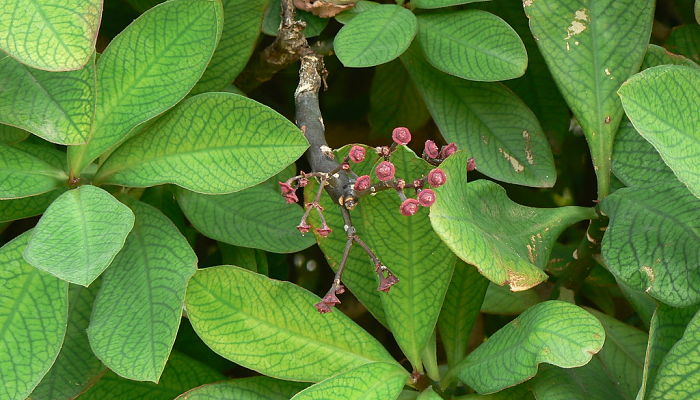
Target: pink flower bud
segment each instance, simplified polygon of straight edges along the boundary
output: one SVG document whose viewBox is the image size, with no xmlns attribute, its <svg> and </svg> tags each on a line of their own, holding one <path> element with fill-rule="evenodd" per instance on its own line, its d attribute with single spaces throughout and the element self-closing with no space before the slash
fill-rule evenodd
<svg viewBox="0 0 700 400">
<path fill-rule="evenodd" d="M 467 168 L 468 173 L 477 169 L 476 163 L 474 158 L 473 157 L 468 159 Z"/>
<path fill-rule="evenodd" d="M 445 146 L 443 146 L 441 150 L 440 155 L 442 159 L 445 159 L 456 152 L 458 149 L 457 145 L 453 142 L 454 143 L 450 143 Z"/>
<path fill-rule="evenodd" d="M 396 184 L 396 188 L 400 190 L 403 190 L 405 188 L 406 184 L 405 180 L 401 179 L 398 179 Z"/>
<path fill-rule="evenodd" d="M 379 156 L 386 157 L 390 155 L 391 151 L 389 147 L 387 146 L 379 146 L 375 148 L 376 151 Z"/>
<path fill-rule="evenodd" d="M 302 235 L 309 232 L 311 227 L 305 222 L 301 222 L 296 228 L 302 233 Z"/>
<path fill-rule="evenodd" d="M 324 224 L 321 228 L 317 228 L 316 231 L 321 237 L 326 237 L 333 231 L 328 226 Z"/>
<path fill-rule="evenodd" d="M 422 180 L 421 179 L 417 179 L 413 181 L 413 184 L 414 188 L 422 188 L 423 184 Z"/>
<path fill-rule="evenodd" d="M 419 208 L 420 204 L 418 200 L 411 198 L 407 198 L 400 206 L 400 211 L 402 215 L 406 216 L 410 216 L 416 214 Z"/>
<path fill-rule="evenodd" d="M 395 275 L 391 274 L 386 277 L 387 278 L 382 278 L 379 285 L 378 290 L 383 292 L 388 293 L 391 287 L 397 283 L 398 283 L 398 279 Z"/>
<path fill-rule="evenodd" d="M 377 178 L 382 181 L 388 181 L 393 179 L 395 174 L 395 167 L 391 162 L 387 161 L 383 161 L 376 167 L 375 171 Z"/>
<path fill-rule="evenodd" d="M 408 128 L 402 127 L 398 127 L 393 130 L 392 134 L 392 138 L 394 142 L 400 145 L 407 145 L 411 140 L 411 134 Z"/>
<path fill-rule="evenodd" d="M 433 188 L 441 186 L 446 182 L 446 176 L 443 170 L 439 168 L 435 168 L 430 171 L 428 175 L 428 182 Z"/>
<path fill-rule="evenodd" d="M 429 207 L 433 205 L 436 199 L 436 196 L 434 191 L 430 189 L 423 189 L 418 195 L 418 200 L 421 205 L 425 207 Z"/>
<path fill-rule="evenodd" d="M 314 306 L 317 310 L 319 313 L 323 314 L 327 313 L 331 311 L 331 307 L 327 304 L 322 301 L 320 302 L 315 304 Z"/>
<path fill-rule="evenodd" d="M 298 181 L 299 187 L 305 187 L 308 183 L 309 182 L 308 178 L 304 177 L 300 177 Z"/>
<path fill-rule="evenodd" d="M 340 284 L 338 284 L 335 290 L 335 293 L 339 295 L 339 294 L 343 294 L 345 291 L 345 289 L 344 285 Z"/>
<path fill-rule="evenodd" d="M 358 177 L 354 185 L 354 190 L 357 191 L 363 191 L 369 189 L 371 185 L 371 180 L 369 176 L 368 175 L 364 175 L 359 177 Z"/>
<path fill-rule="evenodd" d="M 327 304 L 330 306 L 334 306 L 341 303 L 339 299 L 337 297 L 335 293 L 327 293 L 322 300 L 322 302 Z"/>
<path fill-rule="evenodd" d="M 439 155 L 438 148 L 434 141 L 430 140 L 425 141 L 424 153 L 430 158 L 437 158 Z"/>
<path fill-rule="evenodd" d="M 365 159 L 366 151 L 362 146 L 354 145 L 350 150 L 349 154 L 349 158 L 352 162 L 356 163 L 360 163 L 361 162 Z"/>
<path fill-rule="evenodd" d="M 347 163 L 342 163 L 341 165 L 341 169 L 346 171 L 350 169 L 350 165 Z"/>
</svg>

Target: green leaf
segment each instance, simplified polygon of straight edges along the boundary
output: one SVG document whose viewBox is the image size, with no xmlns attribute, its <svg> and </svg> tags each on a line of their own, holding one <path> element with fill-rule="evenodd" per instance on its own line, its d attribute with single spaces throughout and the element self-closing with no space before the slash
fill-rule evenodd
<svg viewBox="0 0 700 400">
<path fill-rule="evenodd" d="M 202 77 L 192 90 L 192 94 L 214 91 L 220 91 L 226 88 L 244 68 L 254 49 L 260 32 L 265 8 L 268 2 L 267 0 L 222 0 L 224 16 L 223 28 L 220 41 Z"/>
<path fill-rule="evenodd" d="M 91 128 L 94 107 L 94 62 L 92 58 L 86 67 L 76 71 L 62 72 L 49 72 L 33 69 L 7 56 L 0 61 L 0 84 L 3 89 L 0 93 L 0 122 L 26 130 L 51 142 L 62 144 L 84 144 Z"/>
<path fill-rule="evenodd" d="M 262 182 L 299 158 L 308 147 L 308 143 L 298 128 L 284 117 L 266 106 L 245 97 L 229 93 L 206 93 L 189 98 L 137 136 L 121 146 L 109 157 L 98 171 L 95 180 L 106 183 L 138 187 L 152 186 L 165 183 L 173 183 L 189 190 L 206 194 L 223 194 L 241 190 Z"/>
<path fill-rule="evenodd" d="M 0 398 L 11 400 L 23 400 L 30 394 L 55 361 L 64 338 L 68 316 L 68 284 L 29 265 L 22 257 L 22 252 L 27 243 L 30 233 L 26 232 L 0 248 L 0 336 L 0 375 L 2 383 L 0 387 Z"/>
<path fill-rule="evenodd" d="M 604 370 L 609 376 L 609 380 L 615 385 L 624 398 L 631 399 L 637 395 L 642 381 L 642 376 L 645 363 L 645 356 L 648 339 L 648 335 L 636 328 L 621 322 L 609 316 L 592 309 L 588 309 L 601 323 L 605 330 L 605 344 L 597 356 L 603 364 Z"/>
<path fill-rule="evenodd" d="M 696 24 L 688 24 L 674 27 L 665 45 L 668 49 L 674 53 L 680 54 L 685 56 L 697 63 L 700 63 L 700 25 Z"/>
<path fill-rule="evenodd" d="M 0 200 L 0 222 L 7 222 L 35 216 L 43 213 L 46 208 L 65 190 L 61 189 L 57 189 L 50 192 L 34 196 L 8 200 Z"/>
<path fill-rule="evenodd" d="M 696 21 L 700 24 L 700 0 L 696 0 L 695 2 L 694 11 Z"/>
<path fill-rule="evenodd" d="M 391 4 L 384 4 L 367 10 L 356 16 L 339 31 L 334 40 L 334 49 L 339 60 L 347 67 L 370 67 L 388 62 L 398 57 L 408 48 L 416 33 L 417 27 L 416 17 L 408 10 L 400 6 Z"/>
<path fill-rule="evenodd" d="M 335 19 L 340 23 L 344 25 L 346 24 L 356 16 L 363 12 L 380 5 L 381 4 L 371 1 L 359 0 L 361 1 L 356 2 L 354 6 L 346 10 L 335 16 Z"/>
<path fill-rule="evenodd" d="M 228 265 L 235 265 L 263 275 L 268 275 L 268 263 L 266 253 L 261 250 L 234 246 L 225 243 L 219 242 L 218 245 L 221 255 L 222 263 Z"/>
<path fill-rule="evenodd" d="M 397 398 L 409 377 L 408 373 L 400 366 L 394 363 L 369 363 L 331 377 L 302 391 L 289 400 L 324 400 L 331 399 L 358 400 L 392 400 Z"/>
<path fill-rule="evenodd" d="M 270 0 L 266 10 L 262 25 L 262 32 L 271 36 L 277 36 L 281 20 L 281 11 L 280 0 Z M 329 19 L 316 16 L 306 11 L 296 9 L 295 12 L 296 17 L 305 22 L 306 26 L 304 33 L 305 37 L 309 38 L 317 36 L 324 30 L 328 23 Z"/>
<path fill-rule="evenodd" d="M 548 1 L 526 0 L 524 4 L 525 11 L 530 20 L 530 28 L 551 71 L 563 95 L 581 126 L 587 139 L 598 179 L 598 199 L 604 198 L 609 192 L 612 149 L 615 135 L 623 115 L 621 104 L 616 92 L 619 87 L 629 76 L 637 71 L 643 59 L 650 36 L 655 1 L 651 0 L 590 1 L 586 0 L 552 0 Z"/>
<path fill-rule="evenodd" d="M 675 182 L 677 178 L 664 162 L 656 149 L 640 135 L 629 120 L 625 119 L 621 124 L 616 136 L 613 152 L 612 170 L 616 177 L 620 179 L 626 186 L 636 186 L 654 183 Z"/>
<path fill-rule="evenodd" d="M 94 300 L 99 288 L 99 281 L 87 288 L 77 285 L 69 285 L 68 294 L 68 324 L 62 347 L 57 359 L 49 371 L 31 394 L 30 400 L 68 400 L 73 399 L 95 382 L 105 369 L 101 362 L 93 355 L 85 330 L 88 326 Z"/>
<path fill-rule="evenodd" d="M 186 300 L 186 307 L 190 321 L 201 339 L 216 352 L 242 366 L 279 379 L 306 381 L 319 381 L 339 373 L 374 361 L 393 362 L 391 357 L 381 344 L 337 310 L 327 314 L 319 314 L 312 305 L 320 299 L 305 290 L 289 282 L 276 281 L 241 268 L 230 266 L 218 266 L 198 271 L 189 283 Z"/>
<path fill-rule="evenodd" d="M 187 241 L 168 218 L 155 208 L 139 201 L 128 201 L 129 205 L 135 216 L 135 223 L 122 249 L 104 274 L 101 289 L 96 299 L 89 327 L 87 331 L 91 346 L 98 358 L 114 372 L 129 379 L 158 382 L 172 348 L 180 322 L 187 283 L 196 270 L 197 258 Z"/>
<path fill-rule="evenodd" d="M 177 200 L 188 219 L 199 232 L 213 239 L 238 246 L 255 248 L 278 253 L 290 253 L 300 251 L 316 243 L 312 236 L 302 236 L 296 228 L 304 212 L 298 204 L 288 204 L 280 194 L 277 176 L 269 180 L 247 189 L 234 193 L 223 195 L 204 195 L 182 189 L 177 190 Z"/>
<path fill-rule="evenodd" d="M 223 375 L 210 367 L 183 354 L 173 351 L 158 384 L 150 382 L 139 382 L 122 378 L 110 371 L 105 374 L 92 388 L 78 398 L 80 400 L 172 400 L 185 391 L 205 384 L 224 379 Z"/>
<path fill-rule="evenodd" d="M 477 2 L 489 1 L 491 0 L 415 0 L 412 4 L 417 8 L 430 9 L 446 7 Z"/>
<path fill-rule="evenodd" d="M 94 186 L 86 185 L 63 193 L 51 204 L 39 221 L 24 252 L 25 259 L 32 265 L 69 282 L 88 287 L 110 264 L 123 245 L 134 223 L 134 215 L 128 207 L 119 202 L 104 190 Z"/>
<path fill-rule="evenodd" d="M 521 313 L 530 307 L 540 302 L 540 298 L 535 289 L 515 292 L 510 291 L 508 287 L 499 286 L 492 283 L 488 286 L 481 308 L 481 312 L 488 314 L 505 315 L 516 315 Z"/>
<path fill-rule="evenodd" d="M 476 268 L 458 260 L 438 319 L 438 328 L 449 366 L 453 368 L 455 364 L 463 359 L 467 352 L 467 347 L 473 326 L 479 314 L 484 297 L 489 286 L 489 281 L 481 276 Z"/>
<path fill-rule="evenodd" d="M 376 137 L 388 138 L 395 127 L 403 126 L 413 131 L 423 127 L 431 118 L 420 94 L 400 61 L 396 60 L 378 66 L 375 71 L 370 91 L 370 109 L 368 117 L 372 133 Z M 367 3 L 365 0 L 357 4 Z"/>
<path fill-rule="evenodd" d="M 650 326 L 649 339 L 644 366 L 642 383 L 637 400 L 645 400 L 648 392 L 654 385 L 659 367 L 666 356 L 676 342 L 681 339 L 688 324 L 694 315 L 698 310 L 698 306 L 694 306 L 685 308 L 675 308 L 667 306 L 663 304 L 659 304 L 653 315 Z"/>
<path fill-rule="evenodd" d="M 434 120 L 447 142 L 454 142 L 476 160 L 479 171 L 493 178 L 506 182 L 538 187 L 551 187 L 556 179 L 556 171 L 549 145 L 535 116 L 520 99 L 502 84 L 474 82 L 463 80 L 440 72 L 431 67 L 424 59 L 419 48 L 413 46 L 401 59 L 422 95 Z"/>
<path fill-rule="evenodd" d="M 418 400 L 442 400 L 443 398 L 433 390 L 433 388 L 429 386 L 427 389 L 420 393 L 420 395 L 415 399 Z"/>
<path fill-rule="evenodd" d="M 678 183 L 671 182 L 664 184 L 654 184 L 643 186 L 626 188 L 618 190 L 601 204 L 602 211 L 611 218 L 602 243 L 602 255 L 610 271 L 623 282 L 634 289 L 644 291 L 656 299 L 673 306 L 682 307 L 700 302 L 700 271 L 697 267 L 700 263 L 700 249 L 697 245 L 700 241 L 700 201 Z"/>
<path fill-rule="evenodd" d="M 662 47 L 650 44 L 648 47 L 641 69 L 644 70 L 654 66 L 670 64 L 675 65 L 682 65 L 694 67 L 698 67 L 698 65 L 684 56 L 672 53 Z"/>
<path fill-rule="evenodd" d="M 418 17 L 418 41 L 428 61 L 439 70 L 464 79 L 479 81 L 498 81 L 516 78 L 524 74 L 528 61 L 525 46 L 516 32 L 502 19 L 488 12 L 477 10 L 465 10 L 457 12 L 452 11 L 440 13 L 425 14 Z"/>
<path fill-rule="evenodd" d="M 532 390 L 536 399 L 541 400 L 633 400 L 634 396 L 630 397 L 622 394 L 619 387 L 608 375 L 605 367 L 598 357 L 593 357 L 590 362 L 581 367 L 567 369 L 546 365 L 541 366 L 537 375 L 532 381 Z"/>
<path fill-rule="evenodd" d="M 0 48 L 14 58 L 34 68 L 51 71 L 77 70 L 87 64 L 94 51 L 102 12 L 102 0 L 38 0 L 34 1 L 22 0 L 9 0 L 4 2 L 0 16 Z"/>
<path fill-rule="evenodd" d="M 23 143 L 13 146 L 0 143 L 0 200 L 14 199 L 37 195 L 49 192 L 58 187 L 62 181 L 67 181 L 68 175 L 47 158 L 54 157 L 62 152 L 46 147 L 33 144 Z"/>
<path fill-rule="evenodd" d="M 700 124 L 700 112 L 694 112 L 700 102 L 700 68 L 664 65 L 647 69 L 631 78 L 618 91 L 626 113 L 639 133 L 654 146 L 668 166 L 672 169 L 680 181 L 684 183 L 696 197 L 700 197 L 700 173 L 697 167 L 700 163 L 700 132 L 697 128 Z"/>
<path fill-rule="evenodd" d="M 700 383 L 700 369 L 698 363 L 700 359 L 700 310 L 695 315 L 689 323 L 682 336 L 673 346 L 663 360 L 656 375 L 654 384 L 646 398 L 650 400 L 667 400 L 696 397 Z"/>
<path fill-rule="evenodd" d="M 288 400 L 293 397 L 296 393 L 304 389 L 307 385 L 303 383 L 283 381 L 263 376 L 237 379 L 204 385 L 191 390 L 180 395 L 174 400 L 214 400 L 218 399 L 247 400 Z"/>
<path fill-rule="evenodd" d="M 580 367 L 588 363 L 594 354 L 602 348 L 605 338 L 605 332 L 599 321 L 586 311 L 570 303 L 559 301 L 547 301 L 533 306 L 495 333 L 455 368 L 457 376 L 465 383 L 481 394 L 492 393 L 525 381 L 533 377 L 537 372 L 538 365 L 543 362 L 566 368 Z"/>
<path fill-rule="evenodd" d="M 101 154 L 124 140 L 135 127 L 171 108 L 189 92 L 202 75 L 218 43 L 222 27 L 223 12 L 220 0 L 170 0 L 149 9 L 112 40 L 100 57 L 96 65 L 96 100 L 94 121 L 87 144 L 69 148 L 71 171 L 76 175 Z"/>
<path fill-rule="evenodd" d="M 18 143 L 24 140 L 29 136 L 29 132 L 12 126 L 6 125 L 0 125 L 0 143 L 10 145 Z"/>
<path fill-rule="evenodd" d="M 552 246 L 559 234 L 570 225 L 579 221 L 596 217 L 592 209 L 579 207 L 564 207 L 548 209 L 531 208 L 514 203 L 507 197 L 505 189 L 492 181 L 480 180 L 468 183 L 465 175 L 467 159 L 465 152 L 459 152 L 446 160 L 441 166 L 447 177 L 446 184 L 436 190 L 437 200 L 431 208 L 430 219 L 435 231 L 453 252 L 464 261 L 477 267 L 480 273 L 498 285 L 508 284 L 513 292 L 528 289 L 547 279 L 547 275 L 542 270 L 548 260 Z"/>
</svg>

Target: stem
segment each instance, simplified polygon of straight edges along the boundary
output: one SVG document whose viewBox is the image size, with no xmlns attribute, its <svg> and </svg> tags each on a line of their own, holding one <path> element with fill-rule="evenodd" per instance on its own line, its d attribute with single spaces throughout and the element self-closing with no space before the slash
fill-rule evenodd
<svg viewBox="0 0 700 400">
<path fill-rule="evenodd" d="M 574 253 L 574 260 L 570 263 L 558 282 L 557 286 L 563 286 L 576 291 L 581 288 L 586 278 L 598 262 L 596 260 L 597 256 L 600 252 L 601 241 L 607 225 L 607 218 L 599 218 L 590 221 L 585 237 L 581 241 Z"/>
</svg>

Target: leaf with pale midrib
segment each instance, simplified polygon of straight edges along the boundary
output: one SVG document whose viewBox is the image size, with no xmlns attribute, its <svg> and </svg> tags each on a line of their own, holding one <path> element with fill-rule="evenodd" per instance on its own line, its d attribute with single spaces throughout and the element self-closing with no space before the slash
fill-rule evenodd
<svg viewBox="0 0 700 400">
<path fill-rule="evenodd" d="M 91 346 L 99 359 L 114 372 L 129 379 L 157 382 L 164 368 L 174 342 L 180 322 L 187 283 L 196 270 L 197 257 L 186 240 L 170 220 L 157 209 L 144 203 L 125 199 L 135 216 L 135 223 L 123 247 L 103 276 L 102 287 L 95 301 L 89 327 L 87 331 Z"/>
<path fill-rule="evenodd" d="M 325 314 L 319 314 L 313 306 L 320 298 L 289 282 L 277 281 L 235 266 L 217 266 L 198 271 L 189 283 L 186 300 L 186 309 L 191 323 L 202 340 L 217 353 L 242 366 L 279 379 L 317 382 L 344 371 L 372 362 L 395 362 L 382 345 L 338 310 Z"/>
<path fill-rule="evenodd" d="M 602 348 L 605 338 L 605 332 L 599 321 L 586 311 L 570 303 L 559 301 L 547 301 L 533 306 L 498 331 L 465 358 L 455 369 L 456 375 L 465 383 L 482 394 L 495 392 L 527 380 L 536 375 L 539 363 L 547 363 L 566 368 L 579 367 L 588 363 L 594 354 Z"/>
<path fill-rule="evenodd" d="M 177 397 L 175 400 L 220 400 L 224 399 L 239 400 L 288 400 L 293 397 L 296 393 L 309 386 L 304 383 L 284 381 L 278 380 L 263 376 L 257 376 L 255 377 L 237 379 L 204 385 L 184 393 Z"/>
<path fill-rule="evenodd" d="M 202 75 L 218 43 L 222 27 L 223 12 L 220 0 L 171 0 L 149 9 L 113 39 L 101 55 L 96 65 L 96 98 L 94 123 L 87 144 L 69 148 L 70 168 L 76 175 L 101 154 L 125 139 L 133 128 L 171 108 L 189 92 Z"/>
<path fill-rule="evenodd" d="M 87 288 L 77 285 L 70 285 L 68 295 L 68 324 L 64 342 L 55 363 L 30 395 L 29 400 L 68 400 L 73 399 L 93 384 L 106 369 L 103 365 L 93 354 L 85 330 L 88 326 L 94 300 L 100 286 L 98 280 Z"/>
<path fill-rule="evenodd" d="M 416 17 L 408 10 L 398 5 L 388 4 L 383 4 L 376 7 L 372 7 L 353 18 L 339 31 L 334 40 L 334 49 L 339 60 L 347 67 L 370 67 L 388 62 L 400 56 L 408 47 L 416 34 L 417 26 Z"/>
<path fill-rule="evenodd" d="M 467 81 L 440 72 L 426 62 L 419 47 L 414 45 L 400 57 L 421 93 L 432 116 L 446 141 L 454 142 L 476 160 L 476 164 L 479 171 L 491 177 L 505 182 L 537 187 L 551 187 L 556 179 L 556 172 L 550 147 L 534 114 L 517 96 L 503 85 L 498 83 L 476 82 Z"/>
<path fill-rule="evenodd" d="M 592 209 L 580 207 L 538 208 L 526 207 L 510 201 L 502 187 L 492 181 L 480 180 L 468 183 L 466 176 L 467 154 L 461 151 L 449 157 L 441 166 L 447 177 L 446 183 L 435 190 L 437 199 L 430 211 L 430 219 L 435 231 L 453 252 L 464 261 L 477 267 L 482 275 L 498 285 L 508 284 L 513 291 L 527 290 L 548 278 L 542 269 L 547 261 L 554 242 L 560 233 L 570 225 L 582 220 L 595 217 Z"/>
<path fill-rule="evenodd" d="M 516 32 L 502 19 L 488 12 L 477 10 L 463 10 L 465 11 L 426 14 L 418 17 L 418 30 L 417 39 L 428 61 L 439 70 L 461 78 L 477 81 L 498 81 L 516 78 L 524 74 L 528 60 L 525 46 Z"/>
<path fill-rule="evenodd" d="M 308 147 L 308 143 L 299 129 L 287 119 L 268 107 L 248 98 L 230 93 L 206 93 L 189 98 L 145 130 L 119 147 L 104 163 L 95 175 L 95 180 L 104 183 L 138 187 L 152 186 L 165 183 L 172 183 L 192 191 L 207 194 L 225 194 L 241 190 L 262 182 L 297 160 Z"/>
<path fill-rule="evenodd" d="M 27 143 L 19 143 L 13 146 L 0 143 L 0 200 L 15 199 L 38 195 L 49 192 L 59 187 L 61 182 L 68 179 L 67 174 L 53 163 L 50 159 L 62 153 L 54 149 Z"/>
<path fill-rule="evenodd" d="M 123 245 L 134 223 L 134 216 L 130 209 L 119 202 L 107 192 L 95 186 L 87 185 L 63 193 L 49 207 L 39 221 L 24 252 L 25 259 L 34 266 L 69 282 L 89 286 L 110 264 Z"/>
<path fill-rule="evenodd" d="M 22 400 L 26 398 L 49 370 L 58 355 L 65 335 L 68 316 L 68 284 L 49 274 L 32 267 L 21 257 L 32 231 L 28 231 L 6 244 L 0 248 L 0 327 L 0 349 L 0 398 L 10 400 Z"/>
<path fill-rule="evenodd" d="M 654 0 L 600 0 L 596 1 L 580 0 L 536 0 L 525 2 L 524 8 L 530 22 L 530 28 L 560 90 L 582 127 L 588 143 L 598 179 L 599 200 L 608 195 L 611 164 L 611 157 L 615 134 L 623 115 L 622 107 L 616 92 L 619 87 L 629 76 L 637 71 L 642 61 L 649 41 L 654 11 Z"/>
<path fill-rule="evenodd" d="M 23 129 L 54 143 L 69 145 L 85 143 L 91 129 L 94 106 L 94 89 L 95 71 L 93 58 L 84 68 L 77 71 L 63 72 L 49 72 L 33 69 L 7 57 L 0 61 L 0 85 L 3 89 L 0 93 L 0 122 Z"/>
<path fill-rule="evenodd" d="M 103 1 L 99 0 L 8 0 L 3 2 L 0 12 L 0 48 L 21 62 L 35 68 L 51 71 L 77 70 L 87 64 L 94 51 L 101 18 Z"/>
<path fill-rule="evenodd" d="M 369 363 L 331 377 L 304 390 L 294 396 L 289 400 L 326 400 L 330 399 L 359 400 L 388 400 L 396 398 L 409 378 L 407 371 L 397 364 L 379 363 Z"/>
<path fill-rule="evenodd" d="M 700 271 L 697 267 L 700 263 L 700 208 L 700 200 L 691 194 L 684 186 L 677 182 L 661 183 L 619 189 L 601 203 L 601 210 L 611 218 L 603 239 L 601 253 L 610 271 L 619 279 L 632 288 L 644 292 L 665 303 L 675 306 L 687 306 L 700 302 Z"/>
<path fill-rule="evenodd" d="M 618 92 L 627 115 L 636 129 L 658 152 L 680 181 L 684 183 L 696 197 L 700 197 L 700 132 L 700 68 L 686 66 L 665 65 L 650 68 L 632 77 L 620 87 Z"/>
</svg>

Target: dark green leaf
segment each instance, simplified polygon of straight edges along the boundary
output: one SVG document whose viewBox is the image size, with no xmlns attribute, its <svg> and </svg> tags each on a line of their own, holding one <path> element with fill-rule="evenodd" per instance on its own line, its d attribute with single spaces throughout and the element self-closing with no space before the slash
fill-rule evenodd
<svg viewBox="0 0 700 400">
<path fill-rule="evenodd" d="M 123 246 L 128 234 L 134 223 L 134 216 L 130 209 L 119 202 L 104 190 L 94 186 L 86 185 L 63 193 L 52 203 L 39 221 L 24 252 L 25 259 L 32 265 L 69 282 L 88 286 L 106 269 Z"/>
<path fill-rule="evenodd" d="M 488 314 L 505 315 L 516 315 L 521 313 L 530 307 L 540 302 L 540 298 L 534 289 L 516 292 L 512 292 L 508 287 L 495 285 L 491 282 L 488 286 L 481 308 L 481 312 Z"/>
<path fill-rule="evenodd" d="M 280 0 L 269 0 L 262 24 L 262 30 L 266 35 L 275 36 L 277 35 L 281 20 L 281 11 Z M 327 25 L 329 20 L 326 18 L 321 18 L 303 10 L 296 10 L 295 15 L 307 24 L 303 34 L 308 38 L 317 36 L 323 31 Z"/>
<path fill-rule="evenodd" d="M 698 65 L 684 56 L 672 53 L 662 47 L 650 44 L 647 49 L 647 51 L 642 65 L 641 70 L 656 66 L 669 64 L 676 65 L 682 65 L 694 67 L 698 67 Z"/>
<path fill-rule="evenodd" d="M 15 127 L 7 125 L 0 125 L 0 143 L 6 144 L 10 145 L 15 144 L 24 140 L 29 136 L 29 132 Z"/>
<path fill-rule="evenodd" d="M 354 7 L 342 12 L 334 17 L 335 19 L 342 24 L 346 24 L 356 16 L 363 12 L 368 10 L 379 5 L 380 4 L 372 1 L 361 0 L 355 3 Z"/>
<path fill-rule="evenodd" d="M 581 367 L 566 369 L 544 364 L 532 382 L 532 388 L 535 399 L 540 400 L 631 400 L 635 397 L 624 396 L 617 385 L 608 375 L 605 367 L 598 357 L 593 357 L 589 363 Z"/>
<path fill-rule="evenodd" d="M 700 63 L 700 25 L 696 24 L 687 24 L 689 25 L 676 26 L 671 32 L 665 45 L 671 52 L 683 55 L 697 63 Z"/>
<path fill-rule="evenodd" d="M 430 9 L 438 8 L 447 7 L 455 5 L 465 4 L 477 2 L 490 1 L 488 0 L 415 0 L 411 3 L 417 8 Z"/>
</svg>

